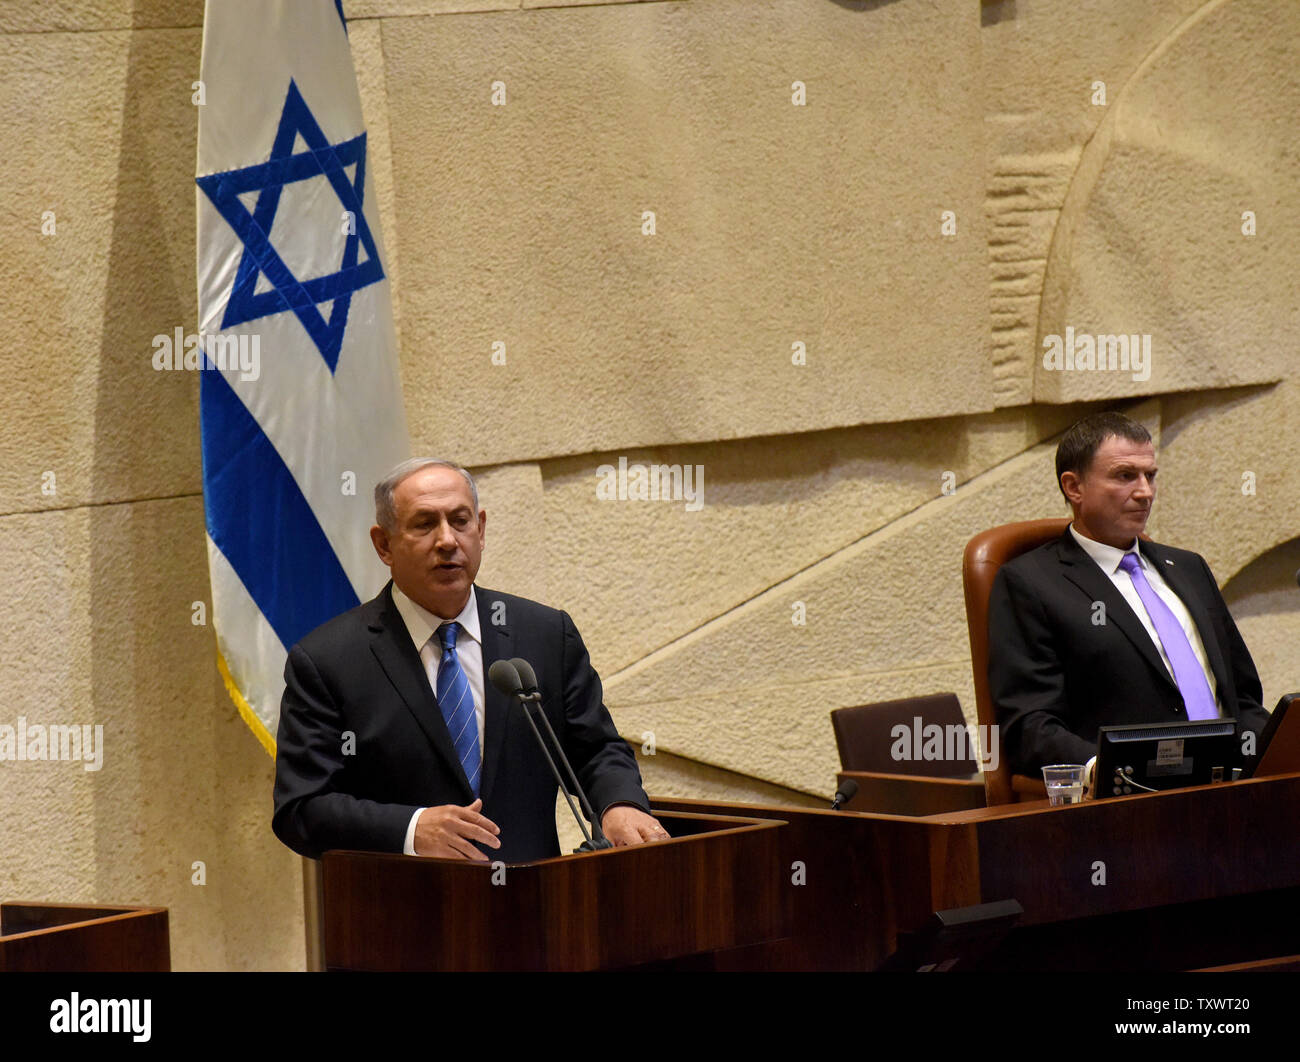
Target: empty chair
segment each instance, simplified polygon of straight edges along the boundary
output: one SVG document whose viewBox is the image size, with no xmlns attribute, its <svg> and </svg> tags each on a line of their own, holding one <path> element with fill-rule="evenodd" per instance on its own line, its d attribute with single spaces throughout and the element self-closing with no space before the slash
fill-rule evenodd
<svg viewBox="0 0 1300 1062">
<path fill-rule="evenodd" d="M 944 778 L 970 778 L 978 773 L 977 750 L 973 749 L 957 694 L 948 692 L 842 708 L 830 712 L 843 770 Z M 943 755 L 938 759 L 916 754 L 917 747 L 923 745 L 924 734 L 913 737 L 918 727 L 923 728 L 936 724 L 943 732 Z M 898 726 L 905 727 L 908 738 L 905 757 L 896 755 L 899 749 Z"/>
</svg>

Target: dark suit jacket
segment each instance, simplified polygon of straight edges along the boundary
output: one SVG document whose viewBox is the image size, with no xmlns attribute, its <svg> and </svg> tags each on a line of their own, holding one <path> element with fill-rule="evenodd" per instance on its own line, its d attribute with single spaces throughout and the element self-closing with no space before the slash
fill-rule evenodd
<svg viewBox="0 0 1300 1062">
<path fill-rule="evenodd" d="M 401 852 L 409 821 L 418 808 L 448 804 L 467 805 L 474 799 L 416 648 L 392 599 L 391 583 L 374 599 L 331 620 L 302 639 L 289 653 L 279 722 L 272 826 L 279 839 L 302 855 L 317 857 L 329 848 Z M 488 669 L 496 659 L 527 658 L 537 672 L 543 707 L 599 817 L 613 803 L 630 803 L 649 810 L 632 749 L 620 738 L 602 701 L 602 686 L 568 614 L 525 599 L 476 587 L 485 676 L 485 727 L 481 783 L 482 813 L 500 827 L 500 849 L 482 848 L 493 859 L 520 863 L 560 854 L 555 826 L 556 784 L 519 705 L 503 696 L 486 679 Z M 354 734 L 352 754 L 345 754 L 345 733 Z"/>
<path fill-rule="evenodd" d="M 1066 529 L 1061 538 L 1013 559 L 998 571 L 989 604 L 989 682 L 1004 745 L 1013 772 L 1037 775 L 1041 766 L 1052 763 L 1084 763 L 1096 753 L 1099 726 L 1129 723 L 1168 723 L 1187 718 L 1183 699 L 1148 632 L 1111 581 Z M 1195 553 L 1143 540 L 1138 547 L 1187 607 L 1203 641 L 1222 707 L 1239 720 L 1239 729 L 1260 732 L 1267 721 L 1260 681 L 1252 660 L 1204 559 Z M 1105 603 L 1105 625 L 1095 625 L 1093 602 Z"/>
</svg>

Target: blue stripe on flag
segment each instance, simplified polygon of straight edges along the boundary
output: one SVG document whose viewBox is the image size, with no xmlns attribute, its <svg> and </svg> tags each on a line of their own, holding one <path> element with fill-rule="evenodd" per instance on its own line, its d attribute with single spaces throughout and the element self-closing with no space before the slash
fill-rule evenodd
<svg viewBox="0 0 1300 1062">
<path fill-rule="evenodd" d="M 314 513 L 276 449 L 220 371 L 201 371 L 200 400 L 204 487 L 207 531 L 287 650 L 316 627 L 360 602 Z"/>
</svg>

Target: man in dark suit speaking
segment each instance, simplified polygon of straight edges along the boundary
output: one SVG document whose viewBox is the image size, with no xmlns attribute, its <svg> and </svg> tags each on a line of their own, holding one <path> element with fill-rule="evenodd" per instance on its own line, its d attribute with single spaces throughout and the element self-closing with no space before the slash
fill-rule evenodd
<svg viewBox="0 0 1300 1062">
<path fill-rule="evenodd" d="M 322 625 L 293 647 L 288 657 L 278 735 L 273 830 L 287 846 L 313 858 L 330 849 L 363 849 L 476 860 L 498 859 L 519 863 L 560 854 L 554 819 L 557 786 L 520 707 L 484 680 L 494 661 L 521 657 L 535 666 L 544 709 L 610 841 L 621 846 L 668 836 L 650 812 L 632 750 L 619 736 L 602 701 L 601 684 L 569 615 L 525 599 L 474 586 L 484 543 L 485 519 L 471 474 L 451 462 L 417 459 L 400 464 L 376 489 L 376 522 L 370 537 L 393 579 L 376 598 Z"/>
<path fill-rule="evenodd" d="M 1057 481 L 1074 514 L 1061 538 L 1013 559 L 998 571 L 989 604 L 989 680 L 1005 750 L 1014 772 L 1036 775 L 1044 764 L 1089 763 L 1096 753 L 1099 728 L 1104 725 L 1236 717 L 1241 732 L 1262 730 L 1268 719 L 1255 666 L 1204 559 L 1195 553 L 1140 539 L 1155 500 L 1157 467 L 1151 436 L 1143 426 L 1117 413 L 1099 413 L 1080 420 L 1062 437 L 1056 456 Z"/>
</svg>

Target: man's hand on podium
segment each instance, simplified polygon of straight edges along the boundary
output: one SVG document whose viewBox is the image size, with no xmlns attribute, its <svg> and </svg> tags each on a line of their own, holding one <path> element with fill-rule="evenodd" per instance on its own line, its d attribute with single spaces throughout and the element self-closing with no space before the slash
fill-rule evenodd
<svg viewBox="0 0 1300 1062">
<path fill-rule="evenodd" d="M 499 827 L 480 813 L 483 801 L 480 797 L 468 806 L 446 805 L 427 808 L 419 815 L 414 840 L 414 849 L 417 855 L 488 861 L 488 856 L 475 847 L 470 841 L 483 843 L 492 848 L 500 848 Z"/>
<path fill-rule="evenodd" d="M 617 805 L 607 809 L 601 818 L 601 825 L 605 835 L 616 847 L 634 845 L 647 841 L 668 839 L 669 835 L 656 819 L 635 806 L 629 805 Z"/>
</svg>

